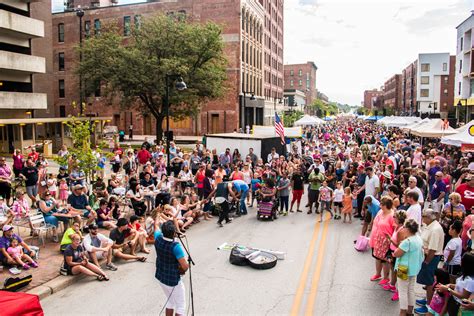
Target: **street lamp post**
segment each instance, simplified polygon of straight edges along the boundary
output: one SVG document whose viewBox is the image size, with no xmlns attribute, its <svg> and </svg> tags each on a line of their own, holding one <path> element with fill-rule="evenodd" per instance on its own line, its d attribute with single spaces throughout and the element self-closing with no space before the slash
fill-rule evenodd
<svg viewBox="0 0 474 316">
<path fill-rule="evenodd" d="M 187 87 L 181 76 L 178 74 L 167 74 L 165 77 L 166 90 L 164 104 L 165 108 L 166 120 L 166 143 L 167 165 L 167 172 L 169 176 L 171 174 L 170 163 L 170 139 L 169 118 L 169 108 L 170 86 L 171 82 L 176 81 L 175 87 L 178 91 L 182 91 L 188 88 Z"/>
<path fill-rule="evenodd" d="M 242 91 L 243 95 L 243 117 L 242 124 L 243 122 L 242 130 L 244 130 L 244 132 L 247 125 L 246 108 L 246 95 L 249 94 L 251 95 L 250 98 L 252 101 L 256 99 L 255 97 L 255 93 L 250 91 Z"/>
<path fill-rule="evenodd" d="M 80 53 L 79 60 L 81 64 L 82 62 L 83 57 L 82 48 L 82 35 L 83 31 L 82 30 L 82 19 L 84 15 L 84 12 L 79 5 L 77 9 L 76 9 L 76 16 L 79 17 L 79 33 Z M 82 74 L 79 74 L 79 79 L 80 105 L 79 110 L 80 108 L 80 115 L 84 114 L 83 113 L 83 89 Z"/>
<path fill-rule="evenodd" d="M 437 102 L 431 102 L 433 103 L 429 103 L 428 107 L 429 109 L 433 108 L 433 116 L 434 115 L 436 114 L 437 106 Z M 433 104 L 433 107 L 432 106 Z"/>
</svg>

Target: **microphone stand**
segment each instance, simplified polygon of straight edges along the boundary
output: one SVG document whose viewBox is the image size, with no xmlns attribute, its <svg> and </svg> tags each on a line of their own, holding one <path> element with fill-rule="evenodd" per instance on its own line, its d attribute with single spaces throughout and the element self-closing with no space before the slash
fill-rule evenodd
<svg viewBox="0 0 474 316">
<path fill-rule="evenodd" d="M 179 239 L 188 257 L 187 259 L 189 267 L 190 290 L 191 304 L 191 311 L 192 311 L 191 315 L 193 316 L 195 315 L 194 310 L 194 297 L 192 279 L 192 265 L 195 265 L 195 263 L 192 258 L 187 248 L 180 235 L 178 235 L 178 239 Z"/>
</svg>

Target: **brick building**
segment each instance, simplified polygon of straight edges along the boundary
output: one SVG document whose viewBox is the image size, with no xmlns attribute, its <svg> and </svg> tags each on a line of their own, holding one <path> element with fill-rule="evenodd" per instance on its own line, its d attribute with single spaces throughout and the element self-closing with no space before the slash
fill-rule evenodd
<svg viewBox="0 0 474 316">
<path fill-rule="evenodd" d="M 376 89 L 371 89 L 373 90 L 368 90 L 364 91 L 364 97 L 363 106 L 368 109 L 372 110 L 374 108 L 379 108 L 382 104 L 383 106 L 383 101 L 380 105 L 380 100 L 383 100 L 383 96 L 384 92 L 380 90 Z"/>
<path fill-rule="evenodd" d="M 414 114 L 417 110 L 417 100 L 416 96 L 417 86 L 417 61 L 413 61 L 415 62 L 409 64 L 402 72 L 402 99 L 401 112 L 408 114 Z"/>
<path fill-rule="evenodd" d="M 317 67 L 314 62 L 310 61 L 304 64 L 290 64 L 284 66 L 284 84 L 285 90 L 290 89 L 295 89 L 300 90 L 304 92 L 306 96 L 306 105 L 312 104 L 313 100 L 317 99 L 316 77 Z"/>
<path fill-rule="evenodd" d="M 178 122 L 171 121 L 171 129 L 178 135 L 230 132 L 246 125 L 263 124 L 267 107 L 273 108 L 273 98 L 283 96 L 283 2 L 266 0 L 243 0 L 239 1 L 225 0 L 185 0 L 177 2 L 150 2 L 116 6 L 114 1 L 98 1 L 75 0 L 69 2 L 69 10 L 80 5 L 84 12 L 82 19 L 83 37 L 92 36 L 99 31 L 104 23 L 117 22 L 126 36 L 129 29 L 139 24 L 141 20 L 147 16 L 159 13 L 185 13 L 189 20 L 200 22 L 210 21 L 223 25 L 224 52 L 228 61 L 227 70 L 226 95 L 220 99 L 212 101 L 203 105 L 200 113 L 195 117 Z M 79 96 L 78 76 L 74 74 L 75 62 L 79 59 L 73 48 L 79 44 L 79 20 L 74 10 L 53 14 L 53 48 L 55 83 L 54 102 L 56 116 L 64 116 L 77 113 L 74 105 L 78 104 Z M 118 99 L 109 104 L 97 91 L 97 95 L 86 98 L 86 115 L 109 116 L 113 117 L 111 124 L 128 131 L 128 126 L 133 125 L 135 134 L 155 134 L 155 123 L 153 117 L 145 112 L 131 109 L 124 110 L 120 108 Z M 246 98 L 244 102 L 244 91 Z"/>
<path fill-rule="evenodd" d="M 384 94 L 384 102 L 383 104 L 384 108 L 391 109 L 394 113 L 398 114 L 401 112 L 402 86 L 402 76 L 403 75 L 399 74 L 394 75 L 385 82 L 383 90 Z"/>
</svg>

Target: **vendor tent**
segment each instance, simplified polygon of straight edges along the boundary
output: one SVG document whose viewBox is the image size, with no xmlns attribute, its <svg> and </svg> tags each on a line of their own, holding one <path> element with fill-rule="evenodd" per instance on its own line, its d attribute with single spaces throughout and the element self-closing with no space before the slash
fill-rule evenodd
<svg viewBox="0 0 474 316">
<path fill-rule="evenodd" d="M 391 121 L 395 118 L 397 117 L 393 116 L 387 116 L 385 117 L 381 118 L 383 119 L 378 120 L 376 124 L 379 125 L 385 125 L 385 123 L 387 123 Z"/>
<path fill-rule="evenodd" d="M 317 120 L 313 117 L 309 115 L 304 115 L 304 116 L 295 122 L 294 123 L 295 126 L 315 125 L 316 125 L 320 124 L 318 120 Z"/>
<path fill-rule="evenodd" d="M 318 123 L 319 124 L 325 124 L 326 122 L 320 118 L 316 116 L 312 116 Z"/>
<path fill-rule="evenodd" d="M 365 118 L 365 120 L 370 121 L 377 121 L 384 118 L 382 117 L 384 116 L 372 116 Z"/>
<path fill-rule="evenodd" d="M 463 145 L 474 145 L 474 120 L 471 121 L 458 129 L 454 130 L 457 131 L 457 134 L 449 135 L 445 136 L 441 138 L 441 143 L 454 146 L 460 147 Z"/>
<path fill-rule="evenodd" d="M 405 117 L 395 117 L 392 120 L 388 121 L 387 121 L 383 124 L 388 127 L 402 127 L 407 126 L 414 123 L 413 122 L 413 121 L 405 119 L 407 118 Z"/>
<path fill-rule="evenodd" d="M 432 120 L 415 128 L 410 131 L 414 135 L 422 137 L 441 137 L 447 135 L 456 134 L 456 131 L 452 128 L 444 121 L 440 119 L 434 119 Z"/>
<path fill-rule="evenodd" d="M 430 122 L 432 120 L 428 118 L 426 118 L 418 122 L 415 122 L 409 125 L 403 127 L 403 129 L 409 130 L 410 131 L 414 129 L 424 125 Z"/>
</svg>

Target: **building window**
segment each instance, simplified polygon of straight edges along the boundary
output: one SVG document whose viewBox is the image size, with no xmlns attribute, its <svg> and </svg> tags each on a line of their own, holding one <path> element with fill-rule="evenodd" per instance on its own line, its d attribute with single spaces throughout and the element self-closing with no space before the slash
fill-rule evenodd
<svg viewBox="0 0 474 316">
<path fill-rule="evenodd" d="M 429 97 L 429 89 L 421 89 L 420 92 L 420 97 Z"/>
<path fill-rule="evenodd" d="M 301 79 L 298 81 L 298 84 L 301 88 L 302 84 L 302 80 Z"/>
<path fill-rule="evenodd" d="M 459 82 L 458 85 L 458 95 L 461 96 L 461 82 Z"/>
<path fill-rule="evenodd" d="M 298 75 L 301 76 L 302 76 L 302 72 L 301 68 L 298 72 Z"/>
<path fill-rule="evenodd" d="M 100 97 L 101 95 L 101 85 L 99 81 L 98 83 L 96 83 L 95 91 L 94 92 L 94 96 L 96 97 Z"/>
<path fill-rule="evenodd" d="M 429 72 L 430 70 L 430 64 L 428 63 L 422 63 L 421 66 L 421 72 Z"/>
<path fill-rule="evenodd" d="M 123 35 L 126 36 L 130 36 L 131 30 L 131 17 L 129 16 L 124 16 L 123 21 L 124 26 L 123 27 Z"/>
<path fill-rule="evenodd" d="M 134 25 L 136 29 L 140 29 L 142 23 L 142 19 L 141 15 L 135 15 L 134 18 Z"/>
<path fill-rule="evenodd" d="M 294 85 L 294 80 L 290 80 L 290 86 L 293 87 Z"/>
<path fill-rule="evenodd" d="M 447 63 L 443 63 L 443 71 L 447 71 Z"/>
<path fill-rule="evenodd" d="M 100 19 L 95 19 L 94 22 L 94 34 L 96 35 L 100 35 L 101 23 Z"/>
<path fill-rule="evenodd" d="M 460 51 L 463 51 L 463 37 L 461 37 L 460 40 Z"/>
<path fill-rule="evenodd" d="M 443 91 L 445 96 L 449 95 L 448 94 L 448 89 L 444 89 L 444 91 Z"/>
<path fill-rule="evenodd" d="M 58 42 L 62 43 L 63 41 L 64 43 L 64 25 L 65 24 L 62 23 L 58 24 Z"/>
<path fill-rule="evenodd" d="M 421 84 L 429 84 L 429 76 L 421 76 Z"/>
<path fill-rule="evenodd" d="M 459 73 L 462 73 L 462 60 L 460 60 L 459 63 Z"/>
<path fill-rule="evenodd" d="M 64 71 L 65 69 L 65 63 L 64 52 L 60 52 L 59 54 L 58 52 L 58 70 L 60 71 Z"/>
<path fill-rule="evenodd" d="M 88 38 L 90 37 L 90 33 L 91 25 L 90 21 L 85 21 L 84 25 L 85 37 Z"/>
<path fill-rule="evenodd" d="M 59 80 L 59 96 L 60 98 L 64 98 L 65 96 L 65 81 L 63 80 Z"/>
<path fill-rule="evenodd" d="M 448 84 L 449 77 L 447 76 L 445 76 L 444 79 L 444 83 L 447 84 Z"/>
<path fill-rule="evenodd" d="M 60 105 L 59 108 L 59 117 L 66 117 L 66 107 L 64 105 Z"/>
</svg>

